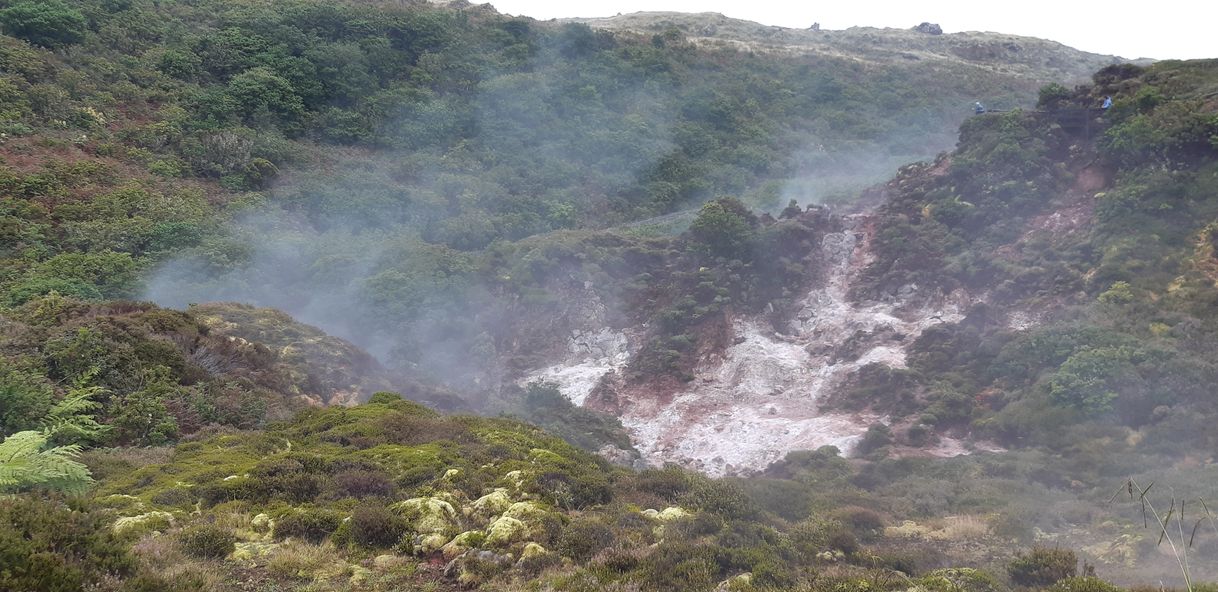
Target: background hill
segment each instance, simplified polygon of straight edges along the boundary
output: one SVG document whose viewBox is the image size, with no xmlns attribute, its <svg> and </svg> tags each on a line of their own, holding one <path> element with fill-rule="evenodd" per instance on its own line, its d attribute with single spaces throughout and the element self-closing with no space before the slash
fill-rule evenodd
<svg viewBox="0 0 1218 592">
<path fill-rule="evenodd" d="M 275 589 L 824 590 L 1110 590 L 1087 570 L 1130 584 L 1210 577 L 1218 534 L 1204 495 L 1213 487 L 1214 247 L 1218 72 L 1213 61 L 1116 64 L 1051 43 L 1003 36 L 899 31 L 787 32 L 695 14 L 545 24 L 458 4 L 102 0 L 74 2 L 0 1 L 0 485 L 0 589 L 199 590 Z M 527 420 L 440 414 L 384 390 L 449 411 L 512 415 Z M 973 100 L 1022 109 L 970 117 Z M 849 191 L 918 158 L 869 190 Z"/>
</svg>

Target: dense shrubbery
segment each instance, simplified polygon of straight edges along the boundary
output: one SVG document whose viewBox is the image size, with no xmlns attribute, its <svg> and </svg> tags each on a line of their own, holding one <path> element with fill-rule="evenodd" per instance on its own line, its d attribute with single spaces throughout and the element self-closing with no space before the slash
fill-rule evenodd
<svg viewBox="0 0 1218 592">
<path fill-rule="evenodd" d="M 1077 558 L 1073 552 L 1067 549 L 1054 549 L 1037 547 L 1024 554 L 1020 554 L 1008 564 L 1007 570 L 1012 582 L 1020 586 L 1037 587 L 1049 586 L 1076 575 L 1078 562 Z"/>
<path fill-rule="evenodd" d="M 184 552 L 194 557 L 205 559 L 222 559 L 233 551 L 237 539 L 229 529 L 213 524 L 200 524 L 186 529 L 178 533 L 178 541 Z"/>
<path fill-rule="evenodd" d="M 974 308 L 961 324 L 930 328 L 912 346 L 909 372 L 883 372 L 865 367 L 842 402 L 865 401 L 868 406 L 902 415 L 921 414 L 920 423 L 941 429 L 967 425 L 1007 443 L 1035 442 L 1051 446 L 1072 446 L 1084 436 L 1065 427 L 1087 421 L 1144 429 L 1171 416 L 1170 409 L 1190 409 L 1205 416 L 1215 411 L 1209 396 L 1194 386 L 1213 380 L 1214 359 L 1205 352 L 1215 336 L 1206 320 L 1213 300 L 1205 291 L 1214 278 L 1209 226 L 1218 215 L 1212 172 L 1218 149 L 1201 138 L 1214 133 L 1217 114 L 1193 100 L 1197 89 L 1216 76 L 1212 61 L 1138 68 L 1114 66 L 1097 73 L 1092 84 L 1071 90 L 1059 85 L 1042 89 L 1042 112 L 990 114 L 965 123 L 958 150 L 934 164 L 909 167 L 891 184 L 891 199 L 880 208 L 875 263 L 866 270 L 857 298 L 886 298 L 914 284 L 925 298 L 957 289 L 986 290 L 991 303 Z M 1066 311 L 1043 320 L 1038 327 L 1017 334 L 1001 323 L 1006 311 L 1042 309 Z M 1189 446 L 1208 446 L 1212 439 L 1187 428 L 1176 435 Z M 1077 217 L 1076 227 L 1056 229 L 1050 220 L 1065 215 Z M 1114 108 L 1102 113 L 1093 108 L 1106 96 L 1114 97 Z"/>
</svg>

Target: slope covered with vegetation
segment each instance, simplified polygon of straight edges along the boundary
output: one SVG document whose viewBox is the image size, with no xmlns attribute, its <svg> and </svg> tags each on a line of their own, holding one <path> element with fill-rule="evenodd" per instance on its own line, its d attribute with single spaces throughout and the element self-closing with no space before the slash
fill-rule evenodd
<svg viewBox="0 0 1218 592">
<path fill-rule="evenodd" d="M 0 590 L 355 590 L 484 588 L 494 590 L 1113 590 L 1090 572 L 1130 582 L 1180 582 L 1179 571 L 1210 579 L 1218 538 L 1204 495 L 1212 489 L 1215 257 L 1218 69 L 1212 61 L 1104 68 L 1084 87 L 1044 86 L 1037 111 L 988 114 L 965 122 L 957 149 L 873 191 L 875 256 L 853 298 L 863 301 L 970 291 L 986 303 L 916 339 L 906 369 L 864 368 L 835 404 L 888 414 L 893 427 L 873 426 L 854 460 L 831 448 L 793 453 L 752 479 L 714 479 L 675 468 L 630 471 L 589 452 L 631 447 L 615 420 L 571 405 L 550 387 L 494 384 L 500 367 L 527 369 L 576 311 L 572 294 L 595 294 L 604 314 L 647 327 L 642 350 L 630 360 L 630 380 L 680 385 L 700 358 L 724 348 L 722 324 L 743 311 L 782 319 L 818 269 L 803 256 L 834 219 L 793 205 L 773 216 L 749 210 L 786 201 L 781 179 L 845 163 L 850 152 L 882 151 L 881 159 L 927 156 L 942 146 L 909 139 L 941 131 L 975 96 L 1030 97 L 1032 76 L 932 77 L 923 69 L 820 55 L 752 52 L 691 43 L 678 32 L 623 34 L 504 17 L 484 8 L 401 3 L 58 1 L 0 0 L 0 514 Z M 992 439 L 1011 451 L 949 460 L 901 457 L 943 433 Z M 533 421 L 441 414 L 385 391 L 345 408 L 383 389 L 438 407 L 508 413 Z M 255 304 L 275 304 L 372 350 L 388 367 L 358 346 Z M 129 300 L 148 294 L 179 305 L 214 300 L 178 311 Z M 697 205 L 686 223 L 648 218 Z M 1110 112 L 1087 111 L 1111 94 Z"/>
<path fill-rule="evenodd" d="M 50 291 L 92 300 L 144 296 L 177 306 L 208 300 L 236 300 L 279 308 L 360 344 L 409 372 L 434 368 L 429 351 L 461 352 L 482 345 L 488 326 L 473 312 L 487 306 L 490 246 L 560 229 L 596 229 L 689 208 L 720 195 L 735 195 L 754 205 L 781 206 L 790 196 L 816 200 L 826 188 L 802 188 L 783 179 L 835 177 L 846 171 L 845 186 L 886 175 L 891 166 L 945 149 L 972 99 L 990 97 L 1017 104 L 1061 72 L 1041 65 L 1014 74 L 972 67 L 967 59 L 946 70 L 914 64 L 860 64 L 848 55 L 781 55 L 696 46 L 674 32 L 643 35 L 508 18 L 483 7 L 445 8 L 425 3 L 173 2 L 115 1 L 0 3 L 0 180 L 5 224 L 0 302 L 13 307 Z M 1090 70 L 1072 49 L 1057 49 L 1079 78 Z"/>
</svg>

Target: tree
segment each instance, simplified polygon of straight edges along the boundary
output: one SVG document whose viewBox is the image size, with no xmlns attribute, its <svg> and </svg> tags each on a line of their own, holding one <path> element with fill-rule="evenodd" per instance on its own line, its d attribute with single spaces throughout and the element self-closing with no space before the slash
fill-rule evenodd
<svg viewBox="0 0 1218 592">
<path fill-rule="evenodd" d="M 731 197 L 717 199 L 704 205 L 690 227 L 689 235 L 706 252 L 712 255 L 745 261 L 751 259 L 752 251 L 757 239 L 756 225 L 757 219 L 740 200 Z"/>
<path fill-rule="evenodd" d="M 245 122 L 253 123 L 270 117 L 285 123 L 295 123 L 304 115 L 304 104 L 288 81 L 269 68 L 256 67 L 234 76 L 228 86 L 227 93 L 235 103 Z"/>
<path fill-rule="evenodd" d="M 83 39 L 86 29 L 86 18 L 77 10 L 55 0 L 30 1 L 26 0 L 0 11 L 0 25 L 7 34 L 24 39 L 34 44 L 50 48 L 59 48 L 79 42 Z"/>
<path fill-rule="evenodd" d="M 1042 109 L 1051 110 L 1055 110 L 1060 108 L 1069 101 L 1071 94 L 1070 90 L 1061 84 L 1055 83 L 1051 83 L 1039 89 L 1037 106 Z"/>
<path fill-rule="evenodd" d="M 1119 387 L 1135 384 L 1140 380 L 1133 364 L 1142 355 L 1131 347 L 1095 347 L 1081 350 L 1070 356 L 1049 379 L 1049 393 L 1054 402 L 1094 414 L 1103 413 L 1111 410 L 1113 401 L 1119 397 Z"/>
</svg>

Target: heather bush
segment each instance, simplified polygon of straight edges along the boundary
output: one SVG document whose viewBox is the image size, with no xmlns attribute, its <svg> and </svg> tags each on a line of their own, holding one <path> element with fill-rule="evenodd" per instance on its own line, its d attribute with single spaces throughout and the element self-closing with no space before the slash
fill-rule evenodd
<svg viewBox="0 0 1218 592">
<path fill-rule="evenodd" d="M 322 508 L 304 508 L 281 515 L 275 520 L 273 533 L 276 538 L 296 537 L 315 544 L 320 543 L 336 531 L 343 521 L 343 516 L 339 512 Z"/>
<path fill-rule="evenodd" d="M 1049 586 L 1069 577 L 1076 575 L 1078 561 L 1074 552 L 1066 549 L 1039 547 L 1033 547 L 1030 551 L 1018 554 L 1007 566 L 1007 572 L 1013 583 L 1023 586 Z"/>
<path fill-rule="evenodd" d="M 179 532 L 177 538 L 184 552 L 194 557 L 206 559 L 222 559 L 234 550 L 238 538 L 228 529 L 218 525 L 205 523 L 189 527 Z"/>
</svg>

